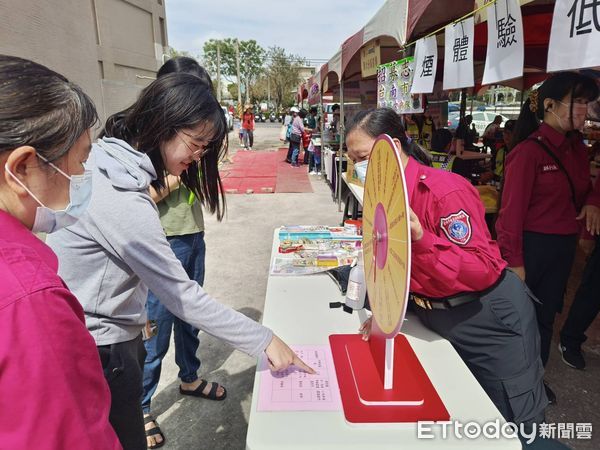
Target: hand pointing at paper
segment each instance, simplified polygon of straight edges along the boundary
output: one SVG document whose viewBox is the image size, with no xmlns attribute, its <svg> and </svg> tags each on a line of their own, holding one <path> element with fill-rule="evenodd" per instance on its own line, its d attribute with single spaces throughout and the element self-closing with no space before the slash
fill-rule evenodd
<svg viewBox="0 0 600 450">
<path fill-rule="evenodd" d="M 265 350 L 271 371 L 279 371 L 287 369 L 290 365 L 294 365 L 300 369 L 310 374 L 314 374 L 317 372 L 302 361 L 290 347 L 277 336 L 273 334 L 273 338 Z"/>
</svg>

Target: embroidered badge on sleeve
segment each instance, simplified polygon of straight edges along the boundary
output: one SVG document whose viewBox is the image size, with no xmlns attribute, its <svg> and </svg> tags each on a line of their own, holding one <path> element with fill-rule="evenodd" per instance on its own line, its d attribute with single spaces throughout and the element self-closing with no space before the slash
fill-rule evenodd
<svg viewBox="0 0 600 450">
<path fill-rule="evenodd" d="M 470 221 L 470 217 L 463 209 L 458 212 L 441 218 L 440 223 L 441 228 L 450 241 L 459 245 L 465 245 L 470 241 L 472 234 L 472 230 Z"/>
</svg>

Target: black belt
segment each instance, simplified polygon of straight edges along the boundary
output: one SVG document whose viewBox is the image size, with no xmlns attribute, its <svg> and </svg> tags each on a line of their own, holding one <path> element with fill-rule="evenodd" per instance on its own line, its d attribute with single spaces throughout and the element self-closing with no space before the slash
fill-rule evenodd
<svg viewBox="0 0 600 450">
<path fill-rule="evenodd" d="M 448 310 L 478 300 L 484 295 L 488 293 L 500 284 L 506 275 L 506 270 L 503 270 L 497 281 L 489 288 L 483 291 L 458 294 L 450 297 L 433 299 L 411 292 L 410 297 L 419 308 L 431 310 L 435 309 Z"/>
</svg>

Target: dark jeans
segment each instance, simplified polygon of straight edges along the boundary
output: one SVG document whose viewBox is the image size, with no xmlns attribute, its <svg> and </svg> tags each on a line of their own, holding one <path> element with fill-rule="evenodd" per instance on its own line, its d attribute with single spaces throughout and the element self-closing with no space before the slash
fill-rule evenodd
<svg viewBox="0 0 600 450">
<path fill-rule="evenodd" d="M 555 315 L 562 311 L 565 290 L 574 260 L 578 235 L 556 235 L 528 232 L 523 233 L 523 246 L 524 264 L 526 276 L 526 284 L 541 303 L 535 303 L 537 318 L 541 340 L 541 356 L 544 367 L 548 361 L 553 331 Z"/>
<path fill-rule="evenodd" d="M 196 355 L 199 346 L 198 329 L 176 317 L 163 305 L 153 293 L 149 292 L 147 303 L 148 320 L 156 320 L 158 327 L 158 334 L 144 342 L 147 354 L 144 365 L 142 410 L 146 414 L 150 412 L 151 404 L 151 399 L 156 390 L 160 378 L 162 361 L 168 350 L 172 328 L 174 332 L 175 359 L 179 369 L 179 377 L 183 382 L 190 383 L 198 379 L 197 373 L 202 363 Z M 190 279 L 197 281 L 201 286 L 204 282 L 205 266 L 205 251 L 204 232 L 186 235 L 167 237 L 175 256 L 180 260 Z"/>
<path fill-rule="evenodd" d="M 300 149 L 300 142 L 291 142 L 292 152 L 292 159 L 291 157 L 292 164 L 298 164 L 298 160 Z"/>
<path fill-rule="evenodd" d="M 570 308 L 568 316 L 561 331 L 561 343 L 566 346 L 578 349 L 587 338 L 585 332 L 597 316 L 600 311 L 600 237 L 597 237 L 595 247 L 586 264 L 580 285 L 578 289 L 573 303 Z"/>
<path fill-rule="evenodd" d="M 482 294 L 480 299 L 448 310 L 413 308 L 424 325 L 438 333 L 452 344 L 467 366 L 507 421 L 529 424 L 543 421 L 547 399 L 542 382 L 544 370 L 540 358 L 540 339 L 537 327 L 535 313 L 529 291 L 522 281 L 512 271 L 506 271 L 503 279 L 496 287 Z"/>
<path fill-rule="evenodd" d="M 243 137 L 244 143 L 244 147 L 247 148 L 251 148 L 253 145 L 254 139 L 253 134 L 253 130 L 244 129 L 244 139 Z"/>
<path fill-rule="evenodd" d="M 142 411 L 140 402 L 142 394 L 142 375 L 145 353 L 141 333 L 136 339 L 125 342 L 97 347 L 106 379 L 111 393 L 111 405 L 109 420 L 115 431 L 124 450 L 146 450 L 147 446 Z"/>
</svg>

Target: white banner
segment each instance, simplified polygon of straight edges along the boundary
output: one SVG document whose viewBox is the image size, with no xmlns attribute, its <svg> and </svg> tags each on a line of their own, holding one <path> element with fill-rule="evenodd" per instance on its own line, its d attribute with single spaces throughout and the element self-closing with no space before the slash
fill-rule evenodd
<svg viewBox="0 0 600 450">
<path fill-rule="evenodd" d="M 445 27 L 445 48 L 443 89 L 448 90 L 474 86 L 473 47 L 474 49 L 474 17 L 470 17 L 457 24 L 450 24 Z"/>
<path fill-rule="evenodd" d="M 600 66 L 600 2 L 596 0 L 556 0 L 554 10 L 547 62 L 547 72 Z"/>
<path fill-rule="evenodd" d="M 488 40 L 484 74 L 482 84 L 485 85 L 497 83 L 501 81 L 517 78 L 523 76 L 524 54 L 524 47 L 523 24 L 519 0 L 497 0 L 493 6 L 488 7 Z"/>
<path fill-rule="evenodd" d="M 415 71 L 411 90 L 411 94 L 424 93 L 429 93 L 433 92 L 436 74 L 437 64 L 437 40 L 435 36 L 431 36 L 417 41 L 415 51 Z"/>
</svg>

